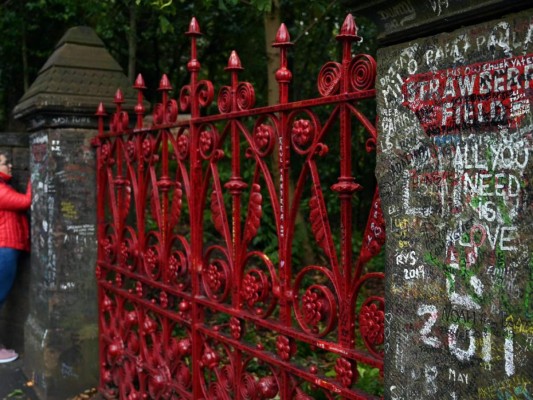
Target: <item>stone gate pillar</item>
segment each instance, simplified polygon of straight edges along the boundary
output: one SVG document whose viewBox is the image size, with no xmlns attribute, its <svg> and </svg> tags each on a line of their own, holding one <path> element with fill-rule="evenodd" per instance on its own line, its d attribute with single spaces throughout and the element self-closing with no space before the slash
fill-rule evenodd
<svg viewBox="0 0 533 400">
<path fill-rule="evenodd" d="M 532 9 L 513 14 L 493 16 L 493 20 L 383 48 L 378 53 L 378 85 L 379 141 L 377 173 L 387 231 L 387 279 L 385 344 L 385 399 L 516 399 L 533 397 L 533 13 Z M 463 3 L 450 1 L 418 2 L 403 1 L 380 11 L 392 27 L 415 28 L 429 13 L 431 24 L 453 22 L 466 8 Z M 464 2 L 476 7 L 478 16 L 497 6 L 504 7 L 514 2 Z"/>
<path fill-rule="evenodd" d="M 106 106 L 110 109 L 116 87 L 126 88 L 124 95 L 131 105 L 135 104 L 134 94 L 121 68 L 111 56 L 93 30 L 86 27 L 76 27 L 68 31 L 57 45 L 54 52 L 40 71 L 38 77 L 14 110 L 15 117 L 24 121 L 30 134 L 30 167 L 33 190 L 31 229 L 32 242 L 31 263 L 30 313 L 25 325 L 24 342 L 24 367 L 26 376 L 33 379 L 41 399 L 63 399 L 95 386 L 98 382 L 98 324 L 96 286 L 94 276 L 96 252 L 95 155 L 90 142 L 96 134 L 97 121 L 94 115 L 100 98 L 111 100 Z"/>
</svg>

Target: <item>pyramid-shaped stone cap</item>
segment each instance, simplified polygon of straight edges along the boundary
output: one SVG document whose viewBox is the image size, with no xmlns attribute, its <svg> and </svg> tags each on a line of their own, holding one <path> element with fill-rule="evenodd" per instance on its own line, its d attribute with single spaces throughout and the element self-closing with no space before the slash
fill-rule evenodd
<svg viewBox="0 0 533 400">
<path fill-rule="evenodd" d="M 29 120 L 39 119 L 38 127 L 50 126 L 49 122 L 55 117 L 68 116 L 94 116 L 99 102 L 104 102 L 105 107 L 110 114 L 114 109 L 113 99 L 117 88 L 121 88 L 125 101 L 124 108 L 131 111 L 137 102 L 137 95 L 120 66 L 105 48 L 104 44 L 93 29 L 89 27 L 80 26 L 69 29 L 58 43 L 53 53 L 41 69 L 35 81 L 23 96 L 13 111 L 15 118 Z M 36 125 L 34 120 L 30 125 Z M 56 117 L 54 121 L 61 121 Z M 73 120 L 68 118 L 62 121 Z M 27 127 L 32 131 L 32 126 Z"/>
</svg>

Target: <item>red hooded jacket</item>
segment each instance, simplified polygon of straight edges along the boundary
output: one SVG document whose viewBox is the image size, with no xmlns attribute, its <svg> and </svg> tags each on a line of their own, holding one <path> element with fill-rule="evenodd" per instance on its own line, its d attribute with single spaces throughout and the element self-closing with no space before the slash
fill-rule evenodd
<svg viewBox="0 0 533 400">
<path fill-rule="evenodd" d="M 12 178 L 8 175 L 0 173 L 0 247 L 6 247 L 21 250 L 29 251 L 30 247 L 28 221 L 25 212 L 31 205 L 31 187 L 29 182 L 25 195 L 14 190 L 7 182 Z"/>
</svg>

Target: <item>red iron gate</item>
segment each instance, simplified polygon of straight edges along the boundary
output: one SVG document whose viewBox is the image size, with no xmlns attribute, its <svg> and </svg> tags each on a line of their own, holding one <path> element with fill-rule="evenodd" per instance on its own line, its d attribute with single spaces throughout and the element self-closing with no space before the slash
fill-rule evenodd
<svg viewBox="0 0 533 400">
<path fill-rule="evenodd" d="M 190 83 L 181 89 L 178 101 L 169 97 L 170 85 L 165 75 L 160 82 L 162 101 L 154 107 L 151 126 L 144 126 L 143 79 L 139 76 L 134 86 L 138 91 L 136 128 L 128 129 L 128 115 L 121 109 L 122 95 L 118 90 L 108 132 L 104 130 L 104 108 L 99 106 L 99 134 L 96 140 L 98 163 L 98 261 L 96 269 L 99 290 L 101 379 L 99 388 L 105 398 L 136 399 L 347 399 L 378 398 L 361 383 L 373 375 L 379 383 L 383 372 L 384 302 L 382 293 L 371 294 L 370 287 L 380 287 L 384 274 L 367 270 L 367 262 L 379 252 L 385 236 L 377 188 L 364 232 L 357 236 L 354 230 L 356 191 L 364 190 L 353 175 L 355 158 L 360 159 L 364 149 L 354 148 L 354 131 L 366 132 L 366 152 L 372 151 L 376 138 L 376 129 L 358 107 L 362 100 L 374 98 L 375 60 L 367 55 L 351 56 L 352 43 L 360 40 L 352 15 L 348 15 L 337 38 L 342 46 L 342 62 L 326 62 L 318 77 L 319 98 L 289 103 L 288 90 L 292 75 L 287 66 L 287 52 L 291 44 L 287 28 L 282 24 L 274 44 L 281 52 L 281 64 L 275 75 L 281 93 L 278 105 L 254 109 L 254 87 L 238 78 L 241 62 L 234 51 L 228 61 L 230 85 L 220 88 L 217 99 L 219 113 L 202 117 L 201 112 L 216 97 L 212 82 L 199 79 L 200 62 L 196 59 L 196 42 L 201 33 L 194 18 L 187 33 L 191 40 Z M 317 260 L 305 263 L 305 245 L 296 244 L 302 233 Z M 328 183 L 321 169 L 336 170 L 334 180 Z M 190 114 L 190 119 L 178 120 L 179 110 Z M 332 217 L 331 206 L 336 207 L 338 218 Z"/>
</svg>

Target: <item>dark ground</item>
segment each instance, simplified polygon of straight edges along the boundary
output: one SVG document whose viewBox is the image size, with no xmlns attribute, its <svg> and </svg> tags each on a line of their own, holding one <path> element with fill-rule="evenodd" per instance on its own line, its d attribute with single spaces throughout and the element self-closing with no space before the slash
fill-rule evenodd
<svg viewBox="0 0 533 400">
<path fill-rule="evenodd" d="M 39 400 L 33 388 L 33 382 L 25 376 L 22 370 L 23 362 L 22 356 L 18 359 L 10 363 L 0 364 L 0 400 Z M 64 400 L 78 400 L 87 399 L 98 400 L 102 399 L 96 392 L 96 390 L 91 388 L 76 396 Z"/>
<path fill-rule="evenodd" d="M 0 399 L 3 400 L 39 400 L 31 386 L 32 382 L 25 377 L 22 371 L 23 361 L 21 357 L 18 359 L 10 363 L 0 364 Z"/>
</svg>

